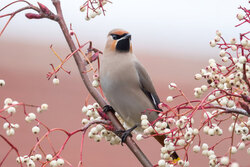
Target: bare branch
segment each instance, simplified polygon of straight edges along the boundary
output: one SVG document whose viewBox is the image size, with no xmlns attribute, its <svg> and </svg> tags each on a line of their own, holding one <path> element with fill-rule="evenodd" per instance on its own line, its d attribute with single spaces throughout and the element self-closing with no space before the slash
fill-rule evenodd
<svg viewBox="0 0 250 167">
<path fill-rule="evenodd" d="M 231 108 L 219 106 L 213 106 L 210 108 L 215 108 L 225 110 L 227 114 L 228 113 L 233 113 L 245 115 L 245 116 L 250 117 L 250 112 L 249 114 L 246 110 L 239 108 Z"/>
</svg>

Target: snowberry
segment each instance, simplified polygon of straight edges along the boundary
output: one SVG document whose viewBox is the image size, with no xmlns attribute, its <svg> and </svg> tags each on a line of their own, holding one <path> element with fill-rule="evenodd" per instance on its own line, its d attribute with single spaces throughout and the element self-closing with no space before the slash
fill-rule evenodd
<svg viewBox="0 0 250 167">
<path fill-rule="evenodd" d="M 13 102 L 11 98 L 7 98 L 4 100 L 4 104 L 7 105 L 12 104 L 12 102 Z"/>
<path fill-rule="evenodd" d="M 96 88 L 99 87 L 99 82 L 96 80 L 95 79 L 92 83 L 92 86 Z"/>
<path fill-rule="evenodd" d="M 60 84 L 59 83 L 59 79 L 58 78 L 54 78 L 53 80 L 53 84 L 56 85 Z"/>
<path fill-rule="evenodd" d="M 247 153 L 250 154 L 250 146 L 247 150 Z"/>
<path fill-rule="evenodd" d="M 49 161 L 51 161 L 53 157 L 51 154 L 47 154 L 46 156 L 46 160 Z"/>
<path fill-rule="evenodd" d="M 241 40 L 241 44 L 244 46 L 246 46 L 248 44 L 248 40 L 245 38 Z"/>
<path fill-rule="evenodd" d="M 232 146 L 231 149 L 231 153 L 234 154 L 237 152 L 237 148 L 234 146 Z"/>
<path fill-rule="evenodd" d="M 142 134 L 138 134 L 136 137 L 136 141 L 137 140 L 139 141 L 143 139 L 143 135 Z"/>
<path fill-rule="evenodd" d="M 34 134 L 38 134 L 40 132 L 40 128 L 38 126 L 34 126 L 32 129 L 32 133 Z"/>
<path fill-rule="evenodd" d="M 202 149 L 204 150 L 208 150 L 208 144 L 204 143 L 202 145 Z"/>
<path fill-rule="evenodd" d="M 94 141 L 99 142 L 101 141 L 101 136 L 99 135 L 95 135 L 94 137 Z"/>
<path fill-rule="evenodd" d="M 194 78 L 197 80 L 200 80 L 202 77 L 202 75 L 200 74 L 195 74 Z"/>
<path fill-rule="evenodd" d="M 52 160 L 50 163 L 50 167 L 57 167 L 57 161 L 56 160 Z"/>
<path fill-rule="evenodd" d="M 11 128 L 6 130 L 6 135 L 8 136 L 12 136 L 16 133 L 15 132 L 14 128 Z"/>
<path fill-rule="evenodd" d="M 209 43 L 211 47 L 215 47 L 216 45 L 216 41 L 215 40 L 211 40 Z"/>
<path fill-rule="evenodd" d="M 196 145 L 193 147 L 193 151 L 196 153 L 198 153 L 200 150 L 200 146 Z"/>
<path fill-rule="evenodd" d="M 226 55 L 226 51 L 225 50 L 221 50 L 219 54 L 221 56 L 219 57 L 224 57 Z"/>
<path fill-rule="evenodd" d="M 22 161 L 22 164 L 24 162 L 24 158 L 22 157 L 18 157 L 17 156 L 16 161 L 19 165 Z"/>
<path fill-rule="evenodd" d="M 57 159 L 56 163 L 57 161 L 57 166 L 63 166 L 64 164 L 64 160 L 60 158 L 58 159 Z"/>
<path fill-rule="evenodd" d="M 88 108 L 85 106 L 82 107 L 82 112 L 85 113 L 88 111 Z"/>
<path fill-rule="evenodd" d="M 35 167 L 35 164 L 33 160 L 30 160 L 26 163 L 28 167 Z"/>
<path fill-rule="evenodd" d="M 13 114 L 16 113 L 16 108 L 14 107 L 9 107 L 7 110 L 7 111 L 9 114 Z"/>
<path fill-rule="evenodd" d="M 5 86 L 5 81 L 1 79 L 0 80 L 0 87 L 1 87 Z"/>
<path fill-rule="evenodd" d="M 100 108 L 100 105 L 98 103 L 94 103 L 93 106 L 95 109 Z"/>
<path fill-rule="evenodd" d="M 86 124 L 90 121 L 88 119 L 84 118 L 83 118 L 81 122 L 84 126 Z"/>
<path fill-rule="evenodd" d="M 218 30 L 216 30 L 216 35 L 220 37 L 221 37 L 221 32 Z"/>
<path fill-rule="evenodd" d="M 48 110 L 48 104 L 42 104 L 41 107 L 42 112 L 43 111 Z"/>
<path fill-rule="evenodd" d="M 240 58 L 239 56 L 239 63 L 244 64 L 245 64 L 247 60 L 245 56 L 241 56 Z"/>
<path fill-rule="evenodd" d="M 8 122 L 5 122 L 3 125 L 3 129 L 8 129 L 10 125 Z"/>
<path fill-rule="evenodd" d="M 245 148 L 245 144 L 246 143 L 242 142 L 238 145 L 238 149 L 241 150 L 243 150 Z"/>
<path fill-rule="evenodd" d="M 239 164 L 235 162 L 233 162 L 230 167 L 239 167 Z"/>
<path fill-rule="evenodd" d="M 229 58 L 227 57 L 223 57 L 222 60 L 223 62 L 227 62 Z"/>
<path fill-rule="evenodd" d="M 237 19 L 241 21 L 244 17 L 245 16 L 241 13 L 240 13 L 236 15 Z"/>
<path fill-rule="evenodd" d="M 176 89 L 177 85 L 174 83 L 170 83 L 169 85 L 169 89 L 172 90 Z"/>
<path fill-rule="evenodd" d="M 237 46 L 236 45 L 232 45 L 231 47 L 232 51 L 236 51 L 237 50 Z"/>
<path fill-rule="evenodd" d="M 42 159 L 42 155 L 40 154 L 35 154 L 35 159 L 38 161 Z"/>
<path fill-rule="evenodd" d="M 164 162 L 166 161 L 162 159 L 158 161 L 158 166 L 161 167 L 165 167 L 166 162 Z"/>
<path fill-rule="evenodd" d="M 202 85 L 201 88 L 201 89 L 203 92 L 207 91 L 208 87 L 206 85 Z"/>
<path fill-rule="evenodd" d="M 166 100 L 168 102 L 172 102 L 173 101 L 173 97 L 172 96 L 168 96 Z"/>
<path fill-rule="evenodd" d="M 93 18 L 95 18 L 97 15 L 98 14 L 94 11 L 90 13 L 90 17 Z"/>
<path fill-rule="evenodd" d="M 178 163 L 178 165 L 183 166 L 184 163 L 183 160 L 179 160 Z"/>
<path fill-rule="evenodd" d="M 33 113 L 29 113 L 28 116 L 30 120 L 31 121 L 32 121 L 36 119 L 36 115 Z"/>
<path fill-rule="evenodd" d="M 149 123 L 149 121 L 145 119 L 141 121 L 141 125 L 143 126 L 147 126 Z"/>
<path fill-rule="evenodd" d="M 141 115 L 141 120 L 147 120 L 148 116 L 147 118 L 147 115 Z"/>
<path fill-rule="evenodd" d="M 228 165 L 229 163 L 229 158 L 227 157 L 222 157 L 220 161 L 222 165 Z"/>
<path fill-rule="evenodd" d="M 180 139 L 177 141 L 177 145 L 182 146 L 186 145 L 185 144 L 185 140 L 184 139 Z"/>
<path fill-rule="evenodd" d="M 220 36 L 216 35 L 218 36 L 215 36 L 214 40 L 217 42 L 221 41 L 220 40 Z"/>
<path fill-rule="evenodd" d="M 232 38 L 230 41 L 231 44 L 236 44 L 236 38 Z"/>
</svg>

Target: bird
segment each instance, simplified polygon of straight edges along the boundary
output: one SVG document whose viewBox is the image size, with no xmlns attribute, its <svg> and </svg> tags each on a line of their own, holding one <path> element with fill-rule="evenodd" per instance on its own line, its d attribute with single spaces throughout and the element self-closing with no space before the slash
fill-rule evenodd
<svg viewBox="0 0 250 167">
<path fill-rule="evenodd" d="M 141 64 L 133 53 L 132 45 L 131 40 L 131 35 L 128 31 L 121 29 L 113 29 L 108 33 L 107 40 L 103 54 L 100 59 L 100 83 L 103 93 L 110 105 L 104 107 L 111 108 L 118 113 L 120 117 L 124 120 L 127 126 L 133 130 L 134 128 L 137 133 L 143 133 L 143 129 L 140 125 L 141 119 L 141 114 L 146 114 L 149 122 L 155 121 L 158 117 L 158 112 L 150 110 L 148 109 L 161 110 L 158 106 L 160 100 L 153 85 L 152 81 L 150 77 L 142 64 Z M 165 136 L 155 136 L 156 140 L 164 147 L 164 142 Z M 171 154 L 172 160 L 177 160 L 179 158 L 176 152 L 175 152 Z"/>
</svg>

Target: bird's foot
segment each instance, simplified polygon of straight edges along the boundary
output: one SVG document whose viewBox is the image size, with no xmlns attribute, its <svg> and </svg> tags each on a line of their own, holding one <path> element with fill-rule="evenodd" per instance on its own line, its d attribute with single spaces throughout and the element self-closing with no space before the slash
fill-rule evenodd
<svg viewBox="0 0 250 167">
<path fill-rule="evenodd" d="M 115 112 L 112 106 L 108 105 L 106 105 L 103 107 L 103 111 L 106 115 L 108 111 L 109 111 L 113 113 L 115 113 Z"/>
<path fill-rule="evenodd" d="M 121 134 L 121 144 L 122 146 L 124 142 L 125 143 L 127 137 L 129 136 L 133 137 L 132 136 L 131 132 L 136 128 L 137 128 L 138 125 L 136 125 L 131 128 L 127 130 L 119 130 L 115 131 L 115 135 L 116 133 L 119 137 Z"/>
</svg>

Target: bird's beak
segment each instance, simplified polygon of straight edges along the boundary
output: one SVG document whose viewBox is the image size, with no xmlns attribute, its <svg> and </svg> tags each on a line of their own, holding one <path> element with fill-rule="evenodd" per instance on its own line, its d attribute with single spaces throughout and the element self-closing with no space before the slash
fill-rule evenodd
<svg viewBox="0 0 250 167">
<path fill-rule="evenodd" d="M 120 39 L 120 40 L 127 39 L 131 40 L 131 34 L 126 34 L 125 36 Z"/>
</svg>

